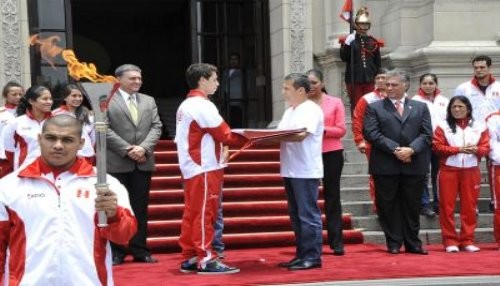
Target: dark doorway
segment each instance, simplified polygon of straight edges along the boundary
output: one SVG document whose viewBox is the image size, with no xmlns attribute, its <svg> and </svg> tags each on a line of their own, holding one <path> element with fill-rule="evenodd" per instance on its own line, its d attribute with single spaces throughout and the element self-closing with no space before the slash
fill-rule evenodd
<svg viewBox="0 0 500 286">
<path fill-rule="evenodd" d="M 200 61 L 212 63 L 218 66 L 220 86 L 213 98 L 221 113 L 233 128 L 250 127 L 264 127 L 272 120 L 272 106 L 270 85 L 269 24 L 269 0 L 191 0 L 192 44 L 193 59 Z"/>
<path fill-rule="evenodd" d="M 214 64 L 219 68 L 221 85 L 216 95 L 212 98 L 231 127 L 265 127 L 272 118 L 269 42 L 269 0 L 56 0 L 29 0 L 30 34 L 40 34 L 41 39 L 56 36 L 60 39 L 57 44 L 63 48 L 73 49 L 77 58 L 82 62 L 95 64 L 99 73 L 112 76 L 117 66 L 126 63 L 137 64 L 143 71 L 143 86 L 141 91 L 155 97 L 165 128 L 165 137 L 172 137 L 175 133 L 175 115 L 177 107 L 184 98 L 187 91 L 184 75 L 186 67 L 193 62 L 205 62 Z M 65 61 L 58 56 L 54 63 L 47 63 L 36 48 L 32 48 L 31 64 L 34 83 L 56 86 L 69 81 Z M 230 84 L 228 78 L 239 74 L 230 69 L 240 68 L 238 85 Z M 231 59 L 238 56 L 238 63 L 233 65 Z M 236 96 L 231 94 L 239 88 L 241 93 Z"/>
<path fill-rule="evenodd" d="M 183 97 L 187 89 L 184 77 L 184 70 L 191 62 L 191 49 L 189 2 L 184 0 L 161 1 L 157 0 L 126 1 L 122 0 L 71 0 L 73 44 L 76 55 L 82 61 L 95 63 L 101 73 L 106 74 L 113 74 L 115 67 L 125 63 L 132 63 L 138 65 L 143 71 L 143 85 L 141 92 L 155 96 L 165 128 L 165 137 L 171 137 L 174 131 L 173 122 L 176 106 L 172 106 L 178 101 L 172 99 Z"/>
</svg>

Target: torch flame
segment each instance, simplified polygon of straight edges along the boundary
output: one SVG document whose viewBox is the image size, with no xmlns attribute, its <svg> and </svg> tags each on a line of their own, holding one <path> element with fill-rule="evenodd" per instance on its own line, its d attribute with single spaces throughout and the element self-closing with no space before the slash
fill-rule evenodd
<svg viewBox="0 0 500 286">
<path fill-rule="evenodd" d="M 77 58 L 73 50 L 69 49 L 64 49 L 56 45 L 62 39 L 56 35 L 48 37 L 44 39 L 40 39 L 39 34 L 32 35 L 29 40 L 30 45 L 39 45 L 40 49 L 41 57 L 47 61 L 55 69 L 54 58 L 60 54 L 66 62 L 68 70 L 70 76 L 76 80 L 80 80 L 82 78 L 86 78 L 92 82 L 101 83 L 115 83 L 118 81 L 115 77 L 108 75 L 102 75 L 98 73 L 95 65 L 91 63 L 80 62 Z"/>
</svg>

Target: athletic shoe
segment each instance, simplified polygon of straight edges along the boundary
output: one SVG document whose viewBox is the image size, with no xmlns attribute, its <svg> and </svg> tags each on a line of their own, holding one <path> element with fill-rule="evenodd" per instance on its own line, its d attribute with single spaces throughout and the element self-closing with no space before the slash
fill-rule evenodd
<svg viewBox="0 0 500 286">
<path fill-rule="evenodd" d="M 476 252 L 480 251 L 480 248 L 473 245 L 468 245 L 464 247 L 464 250 L 467 252 Z"/>
<path fill-rule="evenodd" d="M 193 273 L 198 271 L 197 264 L 197 259 L 195 258 L 191 258 L 191 259 L 183 261 L 181 264 L 180 268 L 180 272 L 185 273 Z"/>
<path fill-rule="evenodd" d="M 223 250 L 216 250 L 216 254 L 218 259 L 223 259 L 225 258 L 225 254 Z"/>
<path fill-rule="evenodd" d="M 451 246 L 446 247 L 446 252 L 449 253 L 455 253 L 459 252 L 459 248 L 456 246 L 453 245 Z"/>
<path fill-rule="evenodd" d="M 211 261 L 206 264 L 205 268 L 199 268 L 197 274 L 208 275 L 225 274 L 229 274 L 236 273 L 240 271 L 240 269 L 234 267 L 228 266 L 221 262 L 217 259 Z"/>
</svg>

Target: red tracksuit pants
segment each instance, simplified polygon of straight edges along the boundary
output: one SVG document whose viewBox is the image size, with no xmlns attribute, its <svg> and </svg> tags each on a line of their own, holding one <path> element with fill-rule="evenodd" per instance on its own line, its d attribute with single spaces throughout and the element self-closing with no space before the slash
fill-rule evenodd
<svg viewBox="0 0 500 286">
<path fill-rule="evenodd" d="M 179 240 L 179 244 L 182 250 L 182 255 L 184 259 L 189 259 L 193 257 L 198 257 L 199 266 L 204 266 L 207 261 L 216 257 L 213 252 L 211 246 L 214 234 L 214 224 L 216 220 L 222 188 L 223 180 L 223 170 L 221 169 L 200 174 L 189 179 L 184 180 L 184 202 L 185 204 L 181 227 L 181 234 Z"/>
<path fill-rule="evenodd" d="M 442 236 L 442 240 L 445 247 L 452 246 L 460 246 L 464 247 L 474 243 L 474 233 L 477 223 L 476 210 L 480 189 L 480 167 L 463 169 L 456 169 L 450 170 L 443 166 L 438 175 L 439 193 L 439 204 L 440 212 L 439 216 L 440 220 Z M 454 213 L 457 195 L 458 195 L 460 203 L 460 223 L 461 221 L 460 235 L 457 235 L 455 227 Z"/>
<path fill-rule="evenodd" d="M 372 175 L 369 175 L 369 192 L 372 203 L 372 210 L 375 214 L 377 212 L 375 200 L 375 184 Z M 370 159 L 371 148 L 371 144 L 367 142 L 365 142 L 366 149 L 365 150 L 365 154 L 368 162 Z"/>
<path fill-rule="evenodd" d="M 494 209 L 494 219 L 493 224 L 494 232 L 494 236 L 497 243 L 500 247 L 500 166 L 492 165 L 490 167 L 490 183 L 492 190 Z"/>
</svg>

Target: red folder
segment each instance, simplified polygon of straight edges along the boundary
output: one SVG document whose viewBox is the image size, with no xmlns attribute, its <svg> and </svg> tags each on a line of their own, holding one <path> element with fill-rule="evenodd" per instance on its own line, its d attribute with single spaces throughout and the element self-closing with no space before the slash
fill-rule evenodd
<svg viewBox="0 0 500 286">
<path fill-rule="evenodd" d="M 287 136 L 301 133 L 306 131 L 306 128 L 301 128 L 297 129 L 231 129 L 232 132 L 240 135 L 248 139 L 248 141 L 241 149 L 234 153 L 229 157 L 229 161 L 235 157 L 242 151 L 249 148 L 254 145 L 258 142 L 263 142 L 269 140 L 276 139 Z"/>
</svg>

